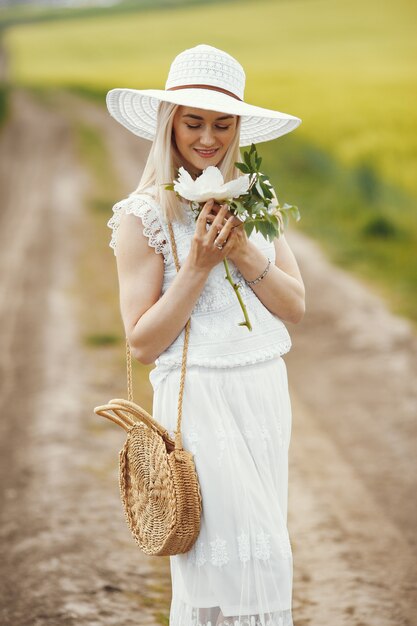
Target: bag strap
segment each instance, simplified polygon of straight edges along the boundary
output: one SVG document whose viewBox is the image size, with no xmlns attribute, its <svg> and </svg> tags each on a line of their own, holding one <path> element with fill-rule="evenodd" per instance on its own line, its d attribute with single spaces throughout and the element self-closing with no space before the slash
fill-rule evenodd
<svg viewBox="0 0 417 626">
<path fill-rule="evenodd" d="M 180 387 L 177 410 L 177 428 L 175 434 L 175 450 L 183 450 L 181 431 L 182 407 L 186 368 L 186 361 L 188 349 L 190 330 L 191 318 L 189 318 L 186 324 L 181 369 Z M 127 374 L 127 382 L 128 400 L 133 403 L 133 388 L 132 375 L 131 354 L 130 345 L 126 336 L 126 352 Z M 174 259 L 177 272 L 179 271 L 180 267 L 177 252 L 175 238 L 171 223 L 172 222 L 168 221 L 168 226 L 171 240 Z"/>
</svg>

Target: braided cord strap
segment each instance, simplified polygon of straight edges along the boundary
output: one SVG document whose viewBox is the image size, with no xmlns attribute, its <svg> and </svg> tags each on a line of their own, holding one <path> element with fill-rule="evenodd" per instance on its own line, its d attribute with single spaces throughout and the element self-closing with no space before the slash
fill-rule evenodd
<svg viewBox="0 0 417 626">
<path fill-rule="evenodd" d="M 189 318 L 185 327 L 185 336 L 183 350 L 181 369 L 180 386 L 177 411 L 177 428 L 175 434 L 175 450 L 183 450 L 181 431 L 182 409 L 186 367 L 186 361 L 189 341 L 191 318 Z M 132 375 L 131 354 L 130 345 L 126 336 L 126 352 L 127 374 L 127 382 L 128 400 L 133 402 L 133 390 Z M 171 223 L 172 222 L 168 221 L 168 226 L 172 244 L 174 260 L 177 272 L 179 271 L 180 267 L 177 252 L 175 238 Z"/>
<path fill-rule="evenodd" d="M 127 374 L 127 382 L 128 400 L 132 402 L 133 402 L 133 389 L 132 376 L 131 353 L 130 346 L 127 337 L 126 338 L 126 352 Z"/>
</svg>

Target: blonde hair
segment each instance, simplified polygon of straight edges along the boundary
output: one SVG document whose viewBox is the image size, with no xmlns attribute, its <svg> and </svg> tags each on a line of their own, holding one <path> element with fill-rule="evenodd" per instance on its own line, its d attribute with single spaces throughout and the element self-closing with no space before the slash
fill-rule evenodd
<svg viewBox="0 0 417 626">
<path fill-rule="evenodd" d="M 183 165 L 181 156 L 173 140 L 173 120 L 179 105 L 161 101 L 158 109 L 156 133 L 138 186 L 129 196 L 139 193 L 144 193 L 151 186 L 156 186 L 156 191 L 153 195 L 162 207 L 165 219 L 172 221 L 184 221 L 184 211 L 174 191 L 166 190 L 165 185 L 172 183 L 177 175 L 177 170 Z M 238 177 L 242 173 L 235 167 L 234 162 L 241 162 L 242 158 L 239 147 L 241 118 L 237 116 L 237 122 L 235 135 L 222 160 L 218 166 L 226 182 Z"/>
</svg>

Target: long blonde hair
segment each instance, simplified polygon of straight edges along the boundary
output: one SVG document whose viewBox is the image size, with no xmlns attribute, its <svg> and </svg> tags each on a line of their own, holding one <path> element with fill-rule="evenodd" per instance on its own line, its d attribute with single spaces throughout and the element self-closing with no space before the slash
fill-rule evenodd
<svg viewBox="0 0 417 626">
<path fill-rule="evenodd" d="M 177 175 L 177 170 L 184 164 L 173 140 L 173 120 L 179 105 L 161 101 L 158 112 L 156 133 L 138 186 L 129 196 L 144 192 L 151 186 L 155 186 L 156 190 L 153 195 L 162 207 L 165 219 L 172 221 L 177 220 L 184 221 L 184 211 L 175 192 L 165 189 L 165 185 L 172 183 Z M 226 183 L 242 174 L 233 163 L 242 161 L 239 145 L 241 118 L 237 116 L 237 122 L 235 136 L 221 162 L 218 166 Z"/>
</svg>

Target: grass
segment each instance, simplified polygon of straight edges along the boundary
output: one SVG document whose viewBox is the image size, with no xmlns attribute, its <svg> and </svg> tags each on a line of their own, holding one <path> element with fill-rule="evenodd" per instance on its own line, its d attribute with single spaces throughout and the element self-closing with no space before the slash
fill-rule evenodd
<svg viewBox="0 0 417 626">
<path fill-rule="evenodd" d="M 415 65 L 417 58 L 417 39 L 414 35 L 417 6 L 410 0 L 371 0 L 334 3 L 330 0 L 299 0 L 295 2 L 263 0 L 240 3 L 238 12 L 235 4 L 182 6 L 173 11 L 139 11 L 128 15 L 121 13 L 47 24 L 31 24 L 9 28 L 4 38 L 11 53 L 13 78 L 20 84 L 73 87 L 102 94 L 113 86 L 163 87 L 170 61 L 180 50 L 204 41 L 228 50 L 241 61 L 247 72 L 247 100 L 294 113 L 304 121 L 296 133 L 323 148 L 349 166 L 364 159 L 373 163 L 383 177 L 417 195 L 417 180 L 414 174 L 417 163 L 417 122 Z M 270 36 L 265 37 L 265 15 L 273 26 Z M 204 27 L 205 36 L 201 34 L 201 23 Z"/>
<path fill-rule="evenodd" d="M 291 222 L 290 229 L 300 229 L 320 241 L 327 254 L 335 263 L 357 274 L 385 298 L 394 312 L 408 317 L 417 324 L 417 265 L 409 261 L 417 247 L 417 232 L 415 226 L 415 201 L 408 193 L 382 179 L 371 165 L 364 162 L 348 168 L 316 146 L 289 136 L 283 138 L 280 144 L 265 145 L 263 152 L 264 160 L 264 169 L 270 176 L 282 205 L 286 202 L 299 206 L 301 213 L 300 223 Z"/>
<path fill-rule="evenodd" d="M 4 84 L 0 84 L 0 129 L 6 122 L 8 118 L 9 112 L 9 93 L 10 89 L 8 85 Z"/>
<path fill-rule="evenodd" d="M 3 59 L 2 52 L 3 48 L 2 33 L 0 29 L 0 130 L 6 122 L 8 118 L 10 110 L 9 103 L 9 97 L 10 87 L 7 75 L 7 72 L 3 73 L 1 64 Z"/>
</svg>

